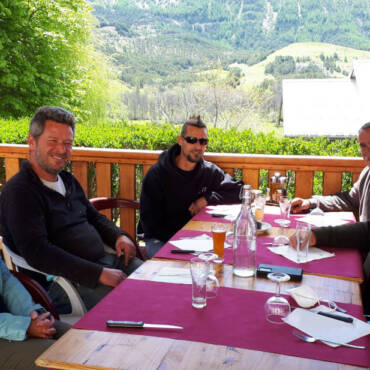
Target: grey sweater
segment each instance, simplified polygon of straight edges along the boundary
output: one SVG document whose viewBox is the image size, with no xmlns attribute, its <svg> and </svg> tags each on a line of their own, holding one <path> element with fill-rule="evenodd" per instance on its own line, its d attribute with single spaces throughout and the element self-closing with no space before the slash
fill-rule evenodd
<svg viewBox="0 0 370 370">
<path fill-rule="evenodd" d="M 366 166 L 361 173 L 358 180 L 349 191 L 337 193 L 333 195 L 323 196 L 319 196 L 309 199 L 312 206 L 316 206 L 318 198 L 320 202 L 320 208 L 324 211 L 354 211 L 359 213 L 359 221 L 366 221 L 370 220 L 370 167 Z"/>
</svg>

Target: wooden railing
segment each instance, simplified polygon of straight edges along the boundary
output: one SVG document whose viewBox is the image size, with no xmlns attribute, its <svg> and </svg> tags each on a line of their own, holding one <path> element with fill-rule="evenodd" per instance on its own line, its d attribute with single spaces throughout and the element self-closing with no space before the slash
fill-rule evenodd
<svg viewBox="0 0 370 370">
<path fill-rule="evenodd" d="M 295 196 L 306 198 L 311 196 L 313 191 L 314 172 L 319 171 L 323 173 L 323 195 L 330 194 L 341 190 L 342 184 L 342 173 L 347 172 L 352 173 L 352 183 L 356 181 L 365 164 L 361 158 L 349 157 L 290 156 L 247 154 L 234 154 L 206 153 L 205 159 L 214 163 L 232 175 L 239 169 L 244 183 L 251 184 L 253 188 L 258 188 L 261 178 L 261 170 L 267 170 L 269 175 L 276 171 L 283 173 L 292 170 L 295 174 Z M 87 195 L 89 195 L 88 188 L 88 169 L 91 164 L 95 165 L 95 171 L 96 191 L 94 195 L 99 197 L 112 196 L 112 164 L 116 164 L 119 168 L 119 189 L 118 194 L 113 194 L 128 199 L 136 199 L 139 180 L 158 159 L 160 151 L 132 150 L 121 150 L 77 147 L 73 149 L 72 166 L 72 172 L 81 184 Z M 4 179 L 0 179 L 0 183 L 8 180 L 20 170 L 20 159 L 28 158 L 28 145 L 22 145 L 0 144 L 0 158 L 3 162 L 5 173 Z M 135 235 L 135 211 L 130 209 L 123 209 L 120 216 L 121 224 L 131 235 Z M 105 214 L 110 217 L 109 211 Z"/>
</svg>

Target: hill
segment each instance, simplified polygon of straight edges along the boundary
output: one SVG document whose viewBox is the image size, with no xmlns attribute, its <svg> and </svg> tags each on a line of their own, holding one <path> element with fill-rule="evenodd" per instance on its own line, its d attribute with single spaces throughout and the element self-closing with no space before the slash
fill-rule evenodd
<svg viewBox="0 0 370 370">
<path fill-rule="evenodd" d="M 250 87 L 263 82 L 265 78 L 273 78 L 272 74 L 267 74 L 265 71 L 269 63 L 273 63 L 276 58 L 280 56 L 291 56 L 297 61 L 304 59 L 315 64 L 325 77 L 342 78 L 350 73 L 352 68 L 352 61 L 355 59 L 370 59 L 370 51 L 359 50 L 341 46 L 325 43 L 294 43 L 280 49 L 272 53 L 264 60 L 252 66 L 234 64 L 234 66 L 241 68 L 243 72 L 244 76 L 240 84 L 246 87 Z M 322 59 L 322 56 L 329 57 L 337 54 L 337 59 L 335 62 L 335 66 L 339 67 L 340 72 L 333 70 L 332 72 L 325 67 L 325 64 Z"/>
<path fill-rule="evenodd" d="M 207 68 L 210 61 L 219 61 L 225 66 L 233 63 L 253 65 L 261 61 L 268 55 L 290 44 L 303 42 L 328 43 L 359 49 L 370 50 L 370 0 L 266 0 L 175 0 L 92 0 L 96 16 L 101 24 L 97 33 L 98 47 L 110 56 L 121 71 L 121 79 L 133 86 L 142 86 L 146 84 L 166 85 L 191 81 L 193 73 Z"/>
</svg>

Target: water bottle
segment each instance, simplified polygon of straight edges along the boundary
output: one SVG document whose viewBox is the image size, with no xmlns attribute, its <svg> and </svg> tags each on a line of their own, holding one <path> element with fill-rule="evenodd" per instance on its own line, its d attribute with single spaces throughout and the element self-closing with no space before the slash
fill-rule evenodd
<svg viewBox="0 0 370 370">
<path fill-rule="evenodd" d="M 250 185 L 244 185 L 243 190 L 242 205 L 241 210 L 235 222 L 234 230 L 233 251 L 233 274 L 240 277 L 251 277 L 255 275 L 256 265 L 256 239 L 257 227 L 252 212 L 251 207 L 253 196 Z"/>
</svg>

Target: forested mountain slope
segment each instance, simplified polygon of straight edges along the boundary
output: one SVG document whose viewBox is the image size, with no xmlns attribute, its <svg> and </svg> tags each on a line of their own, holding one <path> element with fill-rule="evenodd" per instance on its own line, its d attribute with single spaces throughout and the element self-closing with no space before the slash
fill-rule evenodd
<svg viewBox="0 0 370 370">
<path fill-rule="evenodd" d="M 111 55 L 116 64 L 122 67 L 121 78 L 132 85 L 139 85 L 161 81 L 172 83 L 191 81 L 193 72 L 208 67 L 207 63 L 219 59 L 223 66 L 234 62 L 251 65 L 263 60 L 266 55 L 289 44 L 297 42 L 325 42 L 357 49 L 370 50 L 370 0 L 205 0 L 92 0 L 100 26 L 97 46 L 107 54 Z"/>
</svg>

